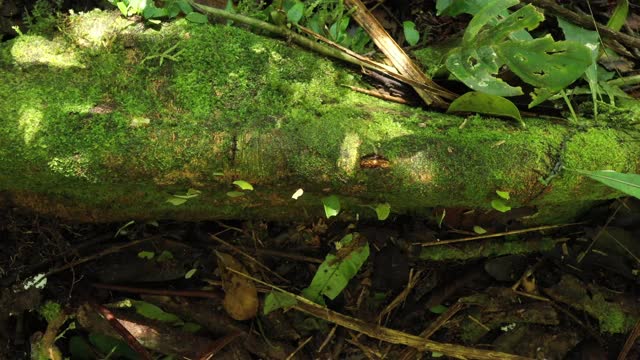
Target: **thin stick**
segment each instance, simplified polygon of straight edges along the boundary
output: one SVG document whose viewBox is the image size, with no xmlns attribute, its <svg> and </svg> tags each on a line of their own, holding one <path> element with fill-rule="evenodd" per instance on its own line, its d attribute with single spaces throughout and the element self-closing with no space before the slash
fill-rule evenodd
<svg viewBox="0 0 640 360">
<path fill-rule="evenodd" d="M 119 252 L 129 247 L 135 246 L 151 240 L 158 240 L 164 237 L 160 235 L 154 236 L 137 240 L 122 244 L 113 246 L 102 251 L 98 253 L 84 257 L 66 264 L 60 267 L 51 270 L 45 274 L 45 277 L 48 277 L 52 275 L 87 262 L 92 261 L 110 254 L 114 253 Z"/>
<path fill-rule="evenodd" d="M 151 360 L 153 359 L 146 349 L 137 340 L 120 322 L 110 310 L 105 307 L 94 302 L 91 302 L 91 306 L 100 314 L 106 319 L 115 331 L 119 333 L 126 342 L 142 359 L 147 360 Z"/>
<path fill-rule="evenodd" d="M 622 349 L 619 354 L 617 358 L 617 360 L 622 360 L 627 359 L 627 355 L 635 343 L 637 339 L 640 335 L 640 320 L 638 320 L 635 325 L 631 332 L 629 334 Z"/>
<path fill-rule="evenodd" d="M 285 360 L 289 360 L 293 358 L 297 352 L 298 353 L 313 337 L 314 336 L 309 336 L 306 340 L 299 345 L 292 353 L 287 356 Z"/>
<path fill-rule="evenodd" d="M 548 230 L 578 225 L 585 224 L 585 222 L 577 222 L 579 223 L 574 223 L 555 225 L 551 225 L 535 227 L 526 229 L 516 230 L 491 234 L 486 234 L 470 237 L 449 240 L 445 240 L 433 242 L 419 243 L 415 243 L 415 245 L 425 246 L 438 246 L 448 244 L 464 242 L 473 241 L 490 238 L 502 237 L 504 236 L 521 234 L 538 231 Z"/>
</svg>

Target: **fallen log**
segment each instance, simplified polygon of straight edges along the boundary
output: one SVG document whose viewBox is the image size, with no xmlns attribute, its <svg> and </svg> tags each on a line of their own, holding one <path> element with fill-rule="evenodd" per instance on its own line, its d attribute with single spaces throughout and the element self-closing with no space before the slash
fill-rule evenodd
<svg viewBox="0 0 640 360">
<path fill-rule="evenodd" d="M 322 198 L 335 194 L 340 200 L 343 218 L 375 217 L 374 205 L 387 202 L 394 213 L 430 214 L 434 207 L 490 210 L 497 190 L 509 192 L 508 206 L 528 208 L 529 223 L 548 223 L 568 220 L 597 201 L 618 197 L 622 194 L 574 173 L 558 172 L 561 166 L 574 169 L 637 172 L 640 168 L 639 132 L 640 104 L 629 102 L 624 109 L 605 107 L 598 126 L 578 126 L 542 119 L 526 119 L 526 130 L 509 120 L 473 116 L 465 118 L 393 104 L 354 92 L 343 85 L 363 86 L 354 71 L 287 43 L 231 26 L 191 24 L 183 20 L 149 30 L 112 12 L 95 11 L 69 17 L 60 34 L 50 37 L 26 34 L 0 45 L 0 199 L 42 213 L 78 221 L 116 221 L 160 219 L 222 219 L 226 218 L 297 219 L 324 215 Z M 232 183 L 238 179 L 252 184 L 254 191 L 241 190 Z M 295 201 L 291 196 L 301 187 L 305 193 Z"/>
</svg>

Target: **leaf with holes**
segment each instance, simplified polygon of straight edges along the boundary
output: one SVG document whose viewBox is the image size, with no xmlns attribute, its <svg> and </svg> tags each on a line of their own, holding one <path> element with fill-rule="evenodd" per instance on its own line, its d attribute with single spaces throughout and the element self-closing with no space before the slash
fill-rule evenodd
<svg viewBox="0 0 640 360">
<path fill-rule="evenodd" d="M 592 63 L 590 50 L 585 45 L 572 41 L 563 41 L 555 42 L 549 34 L 547 36 L 529 41 L 512 41 L 506 42 L 497 47 L 497 52 L 513 72 L 524 81 L 536 87 L 554 90 L 561 90 L 582 76 L 587 68 Z"/>
</svg>

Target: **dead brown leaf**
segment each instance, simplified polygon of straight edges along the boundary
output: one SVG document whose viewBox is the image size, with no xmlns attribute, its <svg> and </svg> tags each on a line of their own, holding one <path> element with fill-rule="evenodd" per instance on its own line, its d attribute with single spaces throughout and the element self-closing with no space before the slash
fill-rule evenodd
<svg viewBox="0 0 640 360">
<path fill-rule="evenodd" d="M 230 269 L 245 274 L 249 275 L 245 267 L 231 255 L 216 251 L 222 282 L 223 289 L 225 294 L 223 305 L 228 314 L 234 319 L 239 320 L 247 320 L 256 316 L 258 310 L 259 302 L 255 285 L 251 280 L 229 270 Z"/>
</svg>

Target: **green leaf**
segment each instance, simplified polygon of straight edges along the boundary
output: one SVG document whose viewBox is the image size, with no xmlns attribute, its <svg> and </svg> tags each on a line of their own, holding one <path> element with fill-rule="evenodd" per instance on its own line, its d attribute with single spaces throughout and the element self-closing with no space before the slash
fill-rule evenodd
<svg viewBox="0 0 640 360">
<path fill-rule="evenodd" d="M 297 304 L 296 298 L 286 293 L 278 291 L 272 291 L 265 297 L 263 311 L 264 315 L 268 315 L 272 311 L 283 308 L 289 308 Z"/>
<path fill-rule="evenodd" d="M 477 225 L 473 227 L 474 232 L 480 235 L 485 234 L 487 231 L 483 228 Z"/>
<path fill-rule="evenodd" d="M 496 194 L 501 198 L 507 200 L 511 199 L 510 198 L 510 196 L 509 192 L 504 191 L 496 190 Z"/>
<path fill-rule="evenodd" d="M 158 262 L 162 262 L 170 260 L 174 258 L 173 253 L 167 250 L 163 250 L 157 258 L 156 261 Z"/>
<path fill-rule="evenodd" d="M 152 5 L 150 5 L 145 7 L 142 13 L 143 18 L 148 19 L 155 19 L 163 17 L 168 16 L 168 12 L 166 9 L 162 8 L 158 8 Z"/>
<path fill-rule="evenodd" d="M 117 2 L 116 5 L 120 11 L 123 16 L 127 17 L 128 15 L 128 9 L 127 5 L 123 2 Z"/>
<path fill-rule="evenodd" d="M 149 260 L 154 258 L 155 256 L 155 252 L 147 251 L 141 251 L 136 255 L 140 258 Z"/>
<path fill-rule="evenodd" d="M 594 112 L 594 117 L 597 121 L 597 101 L 600 97 L 599 92 L 600 87 L 598 85 L 598 67 L 597 60 L 600 53 L 600 49 L 599 36 L 597 32 L 584 29 L 566 21 L 561 18 L 558 18 L 558 23 L 565 35 L 566 40 L 574 41 L 584 45 L 590 50 L 591 59 L 591 63 L 584 72 L 587 79 L 592 97 Z"/>
<path fill-rule="evenodd" d="M 626 194 L 640 199 L 640 174 L 620 173 L 609 170 L 591 171 L 566 169 L 572 171 L 577 172 L 590 178 L 622 192 Z"/>
<path fill-rule="evenodd" d="M 472 112 L 512 118 L 518 120 L 522 126 L 525 126 L 519 111 L 517 107 L 510 101 L 500 96 L 492 95 L 479 92 L 469 92 L 455 99 L 450 105 L 447 112 Z"/>
<path fill-rule="evenodd" d="M 237 180 L 232 183 L 237 186 L 242 190 L 245 190 L 250 191 L 254 190 L 253 186 L 249 183 L 243 180 Z"/>
<path fill-rule="evenodd" d="M 581 76 L 592 62 L 589 48 L 577 42 L 571 41 L 563 41 L 555 42 L 549 34 L 545 37 L 528 41 L 522 41 L 514 40 L 503 43 L 496 47 L 497 52 L 513 72 L 526 82 L 536 87 L 560 90 L 571 84 Z"/>
<path fill-rule="evenodd" d="M 507 205 L 506 204 L 502 199 L 497 199 L 492 201 L 491 200 L 491 204 L 492 208 L 500 212 L 504 212 L 503 213 L 507 212 L 511 210 L 511 207 Z"/>
<path fill-rule="evenodd" d="M 301 2 L 296 2 L 287 12 L 287 17 L 290 23 L 297 24 L 302 19 L 304 12 L 304 4 Z"/>
<path fill-rule="evenodd" d="M 183 204 L 188 200 L 186 199 L 175 196 L 172 196 L 166 201 L 175 206 L 178 206 Z"/>
<path fill-rule="evenodd" d="M 327 218 L 329 218 L 333 216 L 337 216 L 340 211 L 341 207 L 340 206 L 340 202 L 338 197 L 334 195 L 332 195 L 322 199 L 322 202 L 324 206 L 325 213 Z"/>
<path fill-rule="evenodd" d="M 173 314 L 165 312 L 159 307 L 153 304 L 143 301 L 135 300 L 131 300 L 131 302 L 135 308 L 137 313 L 147 318 L 170 323 L 174 325 L 182 325 L 183 321 L 177 316 Z"/>
<path fill-rule="evenodd" d="M 441 304 L 440 304 L 430 308 L 429 311 L 435 314 L 441 314 L 448 310 L 448 307 L 445 306 Z"/>
<path fill-rule="evenodd" d="M 193 8 L 191 6 L 187 1 L 183 0 L 177 0 L 176 3 L 181 11 L 185 14 L 187 15 L 193 12 Z"/>
<path fill-rule="evenodd" d="M 196 12 L 192 12 L 188 14 L 187 14 L 185 18 L 189 21 L 195 23 L 201 24 L 205 24 L 208 23 L 208 17 L 204 15 Z"/>
<path fill-rule="evenodd" d="M 501 79 L 495 76 L 502 64 L 498 64 L 498 55 L 492 47 L 487 46 L 483 46 L 479 48 L 457 48 L 453 50 L 447 58 L 445 62 L 447 69 L 459 80 L 474 90 L 489 94 L 500 96 L 515 96 L 523 94 L 521 87 L 512 87 Z"/>
<path fill-rule="evenodd" d="M 367 242 L 364 245 L 350 250 L 348 254 L 340 254 L 340 257 L 329 253 L 325 258 L 324 262 L 320 265 L 309 287 L 302 291 L 303 295 L 308 299 L 317 303 L 324 304 L 324 300 L 323 295 L 333 300 L 341 293 L 348 283 L 356 274 L 369 256 L 369 246 Z M 354 235 L 350 234 L 342 238 L 336 245 L 337 248 L 341 248 L 342 253 L 352 240 Z"/>
<path fill-rule="evenodd" d="M 377 216 L 378 220 L 382 221 L 387 219 L 390 213 L 390 211 L 391 207 L 389 203 L 381 203 L 376 205 L 375 209 Z"/>
<path fill-rule="evenodd" d="M 486 0 L 467 0 L 463 1 L 457 0 L 437 0 L 436 4 L 437 14 L 439 16 L 456 16 L 462 14 L 462 13 L 475 14 L 483 8 L 487 2 Z"/>
<path fill-rule="evenodd" d="M 468 45 L 472 43 L 483 27 L 493 19 L 502 14 L 505 9 L 519 3 L 519 0 L 492 0 L 487 2 L 485 6 L 477 12 L 468 25 L 463 36 L 463 43 Z M 493 41 L 500 41 L 501 39 L 497 38 Z"/>
<path fill-rule="evenodd" d="M 233 198 L 244 196 L 246 194 L 243 192 L 235 191 L 231 191 L 226 193 L 227 196 Z"/>
<path fill-rule="evenodd" d="M 193 268 L 191 269 L 185 273 L 184 278 L 186 279 L 190 279 L 197 271 L 197 269 Z"/>
<path fill-rule="evenodd" d="M 404 35 L 407 42 L 410 46 L 413 46 L 417 44 L 420 38 L 420 34 L 419 33 L 416 29 L 415 27 L 415 23 L 411 21 L 404 21 L 403 23 Z"/>
<path fill-rule="evenodd" d="M 628 0 L 618 0 L 616 7 L 613 12 L 606 26 L 616 31 L 620 31 L 620 30 L 625 23 L 628 15 L 629 5 Z"/>
</svg>

